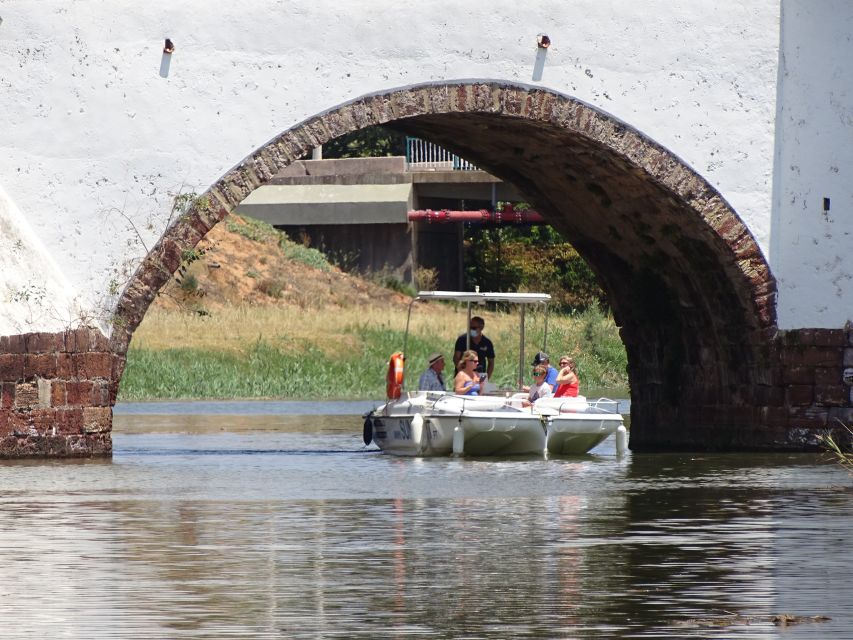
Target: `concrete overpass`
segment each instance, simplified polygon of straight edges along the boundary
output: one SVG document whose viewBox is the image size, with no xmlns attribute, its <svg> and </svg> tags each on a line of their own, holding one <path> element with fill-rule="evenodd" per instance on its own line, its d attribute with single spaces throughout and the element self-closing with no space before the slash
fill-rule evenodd
<svg viewBox="0 0 853 640">
<path fill-rule="evenodd" d="M 596 270 L 608 291 L 628 351 L 632 401 L 632 449 L 800 449 L 814 446 L 817 432 L 851 419 L 853 259 L 849 250 L 853 200 L 853 108 L 850 102 L 853 7 L 845 0 L 753 0 L 724 7 L 716 2 L 609 2 L 438 4 L 295 2 L 289 5 L 260 0 L 212 10 L 203 2 L 38 3 L 10 0 L 0 7 L 0 76 L 5 152 L 0 157 L 0 451 L 5 456 L 109 454 L 112 408 L 132 334 L 156 294 L 189 248 L 251 192 L 327 140 L 380 123 L 439 143 L 514 186 L 565 235 Z M 539 33 L 548 33 L 551 48 L 537 47 Z"/>
<path fill-rule="evenodd" d="M 439 275 L 438 286 L 444 289 L 459 289 L 462 285 L 461 257 L 463 233 L 462 224 L 433 224 L 408 221 L 407 214 L 414 209 L 492 209 L 497 202 L 519 202 L 524 198 L 516 188 L 481 170 L 454 170 L 448 165 L 429 166 L 422 162 L 409 162 L 405 156 L 388 157 L 315 160 L 301 160 L 291 164 L 265 184 L 252 192 L 236 207 L 236 212 L 262 220 L 279 228 L 295 238 L 308 237 L 313 244 L 339 254 L 352 256 L 355 268 L 363 272 L 390 271 L 403 281 L 411 282 L 416 267 L 436 268 Z"/>
</svg>

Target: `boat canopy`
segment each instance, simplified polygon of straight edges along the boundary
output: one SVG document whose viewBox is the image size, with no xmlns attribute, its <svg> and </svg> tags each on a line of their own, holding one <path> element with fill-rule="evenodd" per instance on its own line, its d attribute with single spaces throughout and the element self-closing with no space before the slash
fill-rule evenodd
<svg viewBox="0 0 853 640">
<path fill-rule="evenodd" d="M 542 348 L 543 352 L 547 347 L 548 326 L 547 311 L 547 304 L 552 299 L 549 294 L 541 293 L 484 292 L 430 291 L 420 291 L 412 300 L 409 305 L 403 347 L 404 359 L 406 354 L 410 326 L 411 312 L 415 303 L 420 300 L 436 300 L 453 301 L 467 303 L 467 323 L 464 332 L 466 336 L 466 349 L 470 347 L 470 336 L 466 328 L 470 326 L 471 316 L 471 305 L 476 303 L 493 302 L 505 302 L 522 305 L 520 309 L 519 356 L 518 381 L 522 384 L 525 361 L 524 349 L 525 337 L 525 309 L 523 305 L 534 304 L 543 304 L 546 310 Z M 405 389 L 405 375 L 402 383 Z"/>
<path fill-rule="evenodd" d="M 443 300 L 474 303 L 481 302 L 508 302 L 516 304 L 546 303 L 550 302 L 552 298 L 549 294 L 541 293 L 513 293 L 491 292 L 467 292 L 445 291 L 419 291 L 415 299 L 424 299 Z"/>
</svg>

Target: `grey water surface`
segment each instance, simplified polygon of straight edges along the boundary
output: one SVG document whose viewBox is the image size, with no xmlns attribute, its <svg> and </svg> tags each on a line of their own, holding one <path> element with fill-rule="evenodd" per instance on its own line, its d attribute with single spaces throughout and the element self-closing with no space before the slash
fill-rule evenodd
<svg viewBox="0 0 853 640">
<path fill-rule="evenodd" d="M 116 406 L 113 460 L 0 462 L 0 637 L 16 638 L 853 638 L 853 480 L 835 463 L 811 454 L 632 454 L 618 460 L 612 438 L 583 458 L 412 459 L 389 457 L 361 443 L 361 416 L 369 403 L 172 403 Z M 783 627 L 772 621 L 781 614 L 832 618 Z"/>
</svg>

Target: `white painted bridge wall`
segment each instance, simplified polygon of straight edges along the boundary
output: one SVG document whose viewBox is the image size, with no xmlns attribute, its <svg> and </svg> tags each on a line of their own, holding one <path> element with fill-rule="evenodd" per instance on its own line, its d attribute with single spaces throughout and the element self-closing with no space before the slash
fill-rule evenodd
<svg viewBox="0 0 853 640">
<path fill-rule="evenodd" d="M 840 328 L 853 319 L 853 3 L 849 0 L 789 0 L 782 3 L 782 18 L 777 131 L 770 252 L 770 261 L 779 289 L 777 310 L 781 328 L 802 327 Z M 824 211 L 824 198 L 829 198 L 829 211 Z"/>
<path fill-rule="evenodd" d="M 256 148 L 299 122 L 364 94 L 420 83 L 465 79 L 510 81 L 544 87 L 576 97 L 625 121 L 685 160 L 724 195 L 751 229 L 780 280 L 779 319 L 783 327 L 840 327 L 853 314 L 853 256 L 849 255 L 851 184 L 850 60 L 852 3 L 841 0 L 752 0 L 726 4 L 711 0 L 496 0 L 459 3 L 440 0 L 410 3 L 387 0 L 246 0 L 238 4 L 198 0 L 75 0 L 4 0 L 0 2 L 0 298 L 0 335 L 62 329 L 79 319 L 98 320 L 106 332 L 115 297 L 142 256 L 167 227 L 175 194 L 202 191 Z M 552 38 L 540 76 L 536 72 L 538 32 Z M 833 200 L 828 218 L 812 210 L 826 192 Z M 167 59 L 161 51 L 166 37 L 174 42 L 175 52 Z M 779 67 L 780 15 L 786 22 L 782 29 L 783 65 Z M 777 88 L 782 99 L 777 120 Z"/>
</svg>

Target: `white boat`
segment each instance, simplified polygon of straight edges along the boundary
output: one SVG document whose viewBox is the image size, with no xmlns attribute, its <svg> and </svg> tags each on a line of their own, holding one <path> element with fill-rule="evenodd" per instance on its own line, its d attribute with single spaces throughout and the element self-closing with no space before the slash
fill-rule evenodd
<svg viewBox="0 0 853 640">
<path fill-rule="evenodd" d="M 464 396 L 434 391 L 415 391 L 407 393 L 405 398 L 389 401 L 365 417 L 365 442 L 371 440 L 386 453 L 413 456 L 444 456 L 449 454 L 479 456 L 492 456 L 540 454 L 546 449 L 547 419 L 529 410 L 510 406 L 504 396 Z"/>
<path fill-rule="evenodd" d="M 389 365 L 389 397 L 385 403 L 366 415 L 364 425 L 364 443 L 374 442 L 384 453 L 409 456 L 443 456 L 447 455 L 496 456 L 534 454 L 583 454 L 620 428 L 625 433 L 621 415 L 580 398 L 544 398 L 529 407 L 522 406 L 527 394 L 499 392 L 490 384 L 493 395 L 466 396 L 434 391 L 404 391 L 403 356 L 407 340 L 409 321 L 407 321 L 403 352 L 394 354 Z M 432 291 L 419 293 L 409 306 L 409 319 L 413 304 L 419 300 L 451 300 L 468 303 L 469 326 L 472 303 L 491 301 L 510 302 L 521 306 L 519 376 L 522 380 L 525 367 L 524 348 L 525 305 L 534 304 L 546 305 L 550 298 L 549 294 L 529 293 L 479 293 Z M 626 440 L 617 438 L 617 450 L 623 454 Z M 544 341 L 547 341 L 547 315 Z"/>
</svg>

